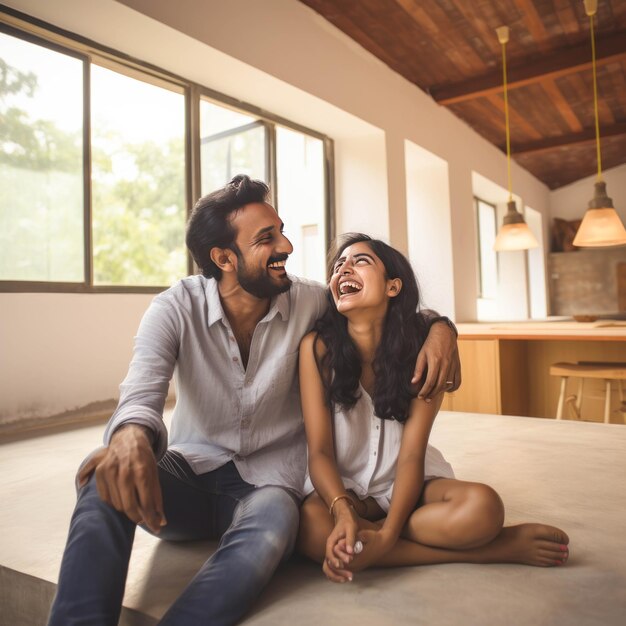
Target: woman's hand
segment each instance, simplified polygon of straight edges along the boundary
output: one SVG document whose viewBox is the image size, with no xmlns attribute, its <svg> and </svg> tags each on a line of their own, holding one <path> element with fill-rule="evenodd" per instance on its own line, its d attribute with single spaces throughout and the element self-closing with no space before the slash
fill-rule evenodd
<svg viewBox="0 0 626 626">
<path fill-rule="evenodd" d="M 360 529 L 359 517 L 350 505 L 341 509 L 337 514 L 335 525 L 326 542 L 326 549 L 323 570 L 324 574 L 333 582 L 345 582 L 352 579 L 352 573 L 347 569 L 354 557 L 354 546 L 357 540 L 357 535 Z"/>
<path fill-rule="evenodd" d="M 323 568 L 324 572 L 331 581 L 336 582 L 353 581 L 353 572 L 360 571 L 377 564 L 393 547 L 397 541 L 397 536 L 382 528 L 377 530 L 364 529 L 357 533 L 357 543 L 363 547 L 358 551 L 354 550 L 349 563 L 337 559 L 340 553 L 346 550 L 345 539 L 340 539 L 334 549 L 335 558 L 331 559 L 326 558 Z M 339 568 L 334 565 L 340 563 Z"/>
<path fill-rule="evenodd" d="M 354 572 L 360 571 L 378 563 L 384 555 L 388 553 L 393 547 L 397 541 L 397 538 L 383 528 L 376 530 L 363 530 L 358 533 L 358 539 L 363 543 L 363 548 L 360 554 L 355 555 L 350 565 L 350 570 Z"/>
</svg>

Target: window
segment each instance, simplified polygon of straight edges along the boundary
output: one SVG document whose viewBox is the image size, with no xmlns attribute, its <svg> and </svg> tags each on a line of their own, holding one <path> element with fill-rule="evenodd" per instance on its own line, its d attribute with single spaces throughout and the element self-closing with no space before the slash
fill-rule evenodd
<svg viewBox="0 0 626 626">
<path fill-rule="evenodd" d="M 497 298 L 498 282 L 497 255 L 493 248 L 497 234 L 496 207 L 478 198 L 474 198 L 474 202 L 477 222 L 478 244 L 479 298 L 492 300 Z"/>
<path fill-rule="evenodd" d="M 93 280 L 95 285 L 168 285 L 187 274 L 187 260 L 184 236 L 186 213 L 185 182 L 185 104 L 183 91 L 159 86 L 92 64 L 91 69 L 91 104 Z"/>
<path fill-rule="evenodd" d="M 269 173 L 267 165 L 267 148 L 268 136 L 267 125 L 251 116 L 236 112 L 203 99 L 200 104 L 201 186 L 203 195 L 221 187 L 237 174 L 245 174 L 251 177 L 269 182 Z"/>
<path fill-rule="evenodd" d="M 84 272 L 83 224 L 84 202 L 83 177 L 83 60 L 0 32 L 0 281 L 50 281 L 74 283 L 82 283 Z"/>
<path fill-rule="evenodd" d="M 222 186 L 236 174 L 243 173 L 266 181 L 272 189 L 272 199 L 296 248 L 289 272 L 323 280 L 328 227 L 327 148 L 331 144 L 324 136 L 268 115 L 167 72 L 121 56 L 50 27 L 51 44 L 45 30 L 38 26 L 37 37 L 27 32 L 32 28 L 26 19 L 10 17 L 11 26 L 4 24 L 5 14 L 0 10 L 0 264 L 0 291 L 67 291 L 90 292 L 157 291 L 189 273 L 193 266 L 184 242 L 186 218 L 196 198 Z"/>
<path fill-rule="evenodd" d="M 202 98 L 200 105 L 202 195 L 222 186 L 236 174 L 244 174 L 266 181 L 270 186 L 274 196 L 272 200 L 285 225 L 285 233 L 295 248 L 288 262 L 288 271 L 293 274 L 325 282 L 325 258 L 327 246 L 327 223 L 324 141 L 320 138 L 250 115 L 243 114 Z M 271 176 L 274 168 L 277 175 Z"/>
</svg>

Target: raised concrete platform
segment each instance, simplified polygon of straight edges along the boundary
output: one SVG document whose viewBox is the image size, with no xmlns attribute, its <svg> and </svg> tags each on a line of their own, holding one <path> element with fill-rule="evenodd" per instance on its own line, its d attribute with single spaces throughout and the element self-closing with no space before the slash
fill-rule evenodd
<svg viewBox="0 0 626 626">
<path fill-rule="evenodd" d="M 511 626 L 622 626 L 626 608 L 626 426 L 443 412 L 437 419 L 431 440 L 452 463 L 459 478 L 489 483 L 501 494 L 507 509 L 507 524 L 539 520 L 562 527 L 570 535 L 571 557 L 567 567 L 544 569 L 513 565 L 446 565 L 367 571 L 355 577 L 354 583 L 341 585 L 328 583 L 316 565 L 296 559 L 287 565 L 277 575 L 244 623 L 248 626 L 273 626 L 297 623 L 301 626 L 436 624 L 440 626 L 506 625 Z M 23 626 L 43 625 L 52 599 L 74 499 L 74 472 L 82 458 L 101 442 L 102 425 L 0 444 L 0 625 Z M 154 625 L 215 546 L 209 542 L 170 545 L 138 530 L 131 564 L 121 624 L 135 626 Z"/>
</svg>

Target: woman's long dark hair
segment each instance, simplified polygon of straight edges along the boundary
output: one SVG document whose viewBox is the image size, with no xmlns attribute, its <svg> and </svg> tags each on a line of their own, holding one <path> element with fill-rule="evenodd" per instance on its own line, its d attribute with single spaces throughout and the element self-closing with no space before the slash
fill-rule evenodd
<svg viewBox="0 0 626 626">
<path fill-rule="evenodd" d="M 383 419 L 395 419 L 403 423 L 408 418 L 410 401 L 417 395 L 410 385 L 418 352 L 428 332 L 427 326 L 418 309 L 420 299 L 417 281 L 409 262 L 401 253 L 383 242 L 359 233 L 348 233 L 337 241 L 329 256 L 328 271 L 329 280 L 337 260 L 347 247 L 364 241 L 382 262 L 388 279 L 400 278 L 403 285 L 398 295 L 389 299 L 381 340 L 376 352 L 373 364 L 375 379 L 373 401 L 376 415 Z M 338 404 L 346 409 L 354 406 L 359 397 L 358 388 L 361 375 L 361 364 L 357 349 L 347 330 L 347 319 L 338 312 L 329 289 L 327 294 L 329 305 L 327 312 L 316 324 L 317 339 L 322 339 L 326 351 L 318 365 L 322 376 L 329 405 Z"/>
</svg>

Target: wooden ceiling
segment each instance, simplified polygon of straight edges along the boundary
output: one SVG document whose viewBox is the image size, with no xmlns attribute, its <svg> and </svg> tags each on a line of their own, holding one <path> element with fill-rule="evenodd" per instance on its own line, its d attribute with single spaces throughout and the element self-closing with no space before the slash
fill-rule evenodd
<svg viewBox="0 0 626 626">
<path fill-rule="evenodd" d="M 512 154 L 517 162 L 553 189 L 595 173 L 597 169 L 596 157 L 589 22 L 582 0 L 301 0 L 404 77 L 425 91 L 491 142 L 505 151 L 504 104 L 502 86 L 501 48 L 495 32 L 496 27 L 507 25 L 510 29 L 510 42 L 506 45 Z M 600 131 L 602 139 L 602 168 L 607 169 L 626 162 L 626 0 L 599 0 L 595 22 Z"/>
</svg>

